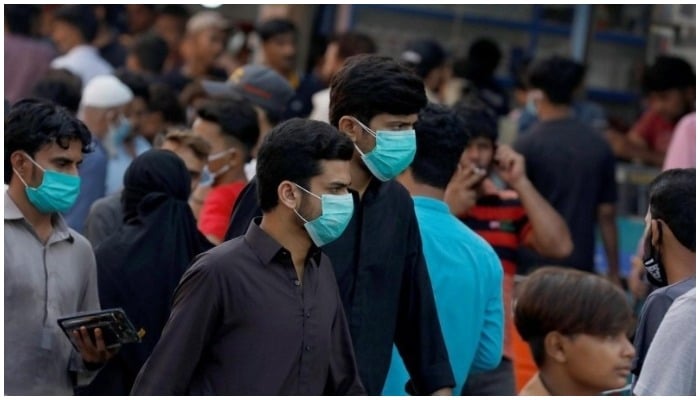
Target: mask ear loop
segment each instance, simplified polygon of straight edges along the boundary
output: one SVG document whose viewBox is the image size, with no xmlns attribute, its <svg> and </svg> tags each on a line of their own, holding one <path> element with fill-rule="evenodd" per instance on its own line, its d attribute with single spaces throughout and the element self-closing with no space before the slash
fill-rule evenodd
<svg viewBox="0 0 700 400">
<path fill-rule="evenodd" d="M 42 170 L 42 172 L 45 172 L 46 170 L 40 166 L 37 162 L 33 160 L 34 159 L 25 152 L 22 152 L 35 166 Z M 25 187 L 29 187 L 29 186 L 16 169 L 13 166 L 13 171 L 18 177 Z"/>
</svg>

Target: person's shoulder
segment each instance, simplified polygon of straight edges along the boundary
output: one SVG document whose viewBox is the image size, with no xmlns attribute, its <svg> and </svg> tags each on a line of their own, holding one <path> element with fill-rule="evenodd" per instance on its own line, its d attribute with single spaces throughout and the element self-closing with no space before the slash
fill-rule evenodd
<svg viewBox="0 0 700 400">
<path fill-rule="evenodd" d="M 236 266 L 244 263 L 240 262 L 248 255 L 253 254 L 245 242 L 245 236 L 240 236 L 224 242 L 199 255 L 193 265 L 206 270 L 215 271 L 219 271 L 236 270 Z"/>
<path fill-rule="evenodd" d="M 81 253 L 88 253 L 94 256 L 94 251 L 92 246 L 88 239 L 84 236 L 72 228 L 66 226 L 69 236 L 68 241 L 71 245 L 74 250 Z"/>
</svg>

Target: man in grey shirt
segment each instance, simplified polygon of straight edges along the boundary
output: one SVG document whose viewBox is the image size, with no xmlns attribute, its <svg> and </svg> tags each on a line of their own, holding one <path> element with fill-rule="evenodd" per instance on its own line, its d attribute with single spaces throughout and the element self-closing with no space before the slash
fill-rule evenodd
<svg viewBox="0 0 700 400">
<path fill-rule="evenodd" d="M 639 380 L 634 389 L 634 394 L 640 396 L 696 396 L 696 288 L 692 288 L 685 294 L 676 299 L 663 319 L 649 349 L 644 368 Z"/>
<path fill-rule="evenodd" d="M 637 354 L 636 365 L 632 372 L 638 377 L 643 370 L 646 354 L 660 324 L 674 300 L 695 287 L 695 168 L 691 169 L 674 169 L 663 172 L 649 185 L 650 201 L 649 210 L 646 216 L 646 227 L 644 241 L 644 254 L 643 261 L 649 281 L 658 288 L 648 296 L 641 312 L 634 342 Z"/>
<path fill-rule="evenodd" d="M 93 372 L 113 354 L 106 350 L 100 329 L 95 329 L 96 345 L 84 327 L 73 333 L 80 352 L 75 352 L 56 322 L 57 318 L 83 311 L 100 310 L 97 290 L 95 260 L 91 247 L 86 239 L 68 227 L 59 213 L 65 211 L 74 203 L 80 188 L 78 167 L 91 141 L 88 129 L 63 108 L 39 100 L 24 100 L 15 105 L 5 121 L 5 183 L 10 186 L 5 193 L 4 286 L 4 393 L 10 395 L 72 395 L 74 386 L 90 382 Z"/>
</svg>

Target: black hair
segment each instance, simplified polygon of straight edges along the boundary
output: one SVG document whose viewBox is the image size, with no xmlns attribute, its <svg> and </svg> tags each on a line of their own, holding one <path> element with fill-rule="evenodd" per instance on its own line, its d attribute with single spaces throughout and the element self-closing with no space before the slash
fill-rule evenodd
<svg viewBox="0 0 700 400">
<path fill-rule="evenodd" d="M 467 55 L 464 59 L 459 60 L 454 64 L 453 68 L 456 75 L 473 82 L 476 84 L 481 84 L 486 82 L 492 78 L 502 58 L 502 53 L 497 43 L 488 38 L 477 38 L 470 46 L 468 50 Z"/>
<path fill-rule="evenodd" d="M 290 33 L 297 34 L 297 29 L 293 22 L 289 20 L 285 19 L 281 19 L 272 19 L 261 23 L 256 26 L 255 30 L 258 35 L 263 42 L 265 42 L 274 37 L 280 35 Z"/>
<path fill-rule="evenodd" d="M 543 267 L 533 272 L 519 287 L 514 309 L 514 322 L 520 336 L 529 344 L 536 365 L 541 368 L 546 360 L 545 337 L 551 332 L 557 332 L 563 335 L 586 334 L 599 337 L 624 333 L 629 334 L 634 325 L 632 310 L 623 291 L 604 278 L 591 273 L 569 268 Z"/>
<path fill-rule="evenodd" d="M 162 74 L 163 66 L 169 53 L 168 43 L 158 35 L 151 33 L 146 33 L 137 37 L 127 52 L 137 58 L 139 66 L 151 73 L 158 75 Z"/>
<path fill-rule="evenodd" d="M 82 122 L 72 115 L 65 108 L 44 100 L 34 99 L 24 99 L 13 105 L 9 115 L 5 118 L 4 135 L 5 157 L 5 184 L 9 184 L 13 173 L 11 161 L 11 155 L 15 152 L 20 150 L 24 151 L 33 158 L 44 146 L 54 143 L 65 149 L 69 148 L 71 140 L 80 140 L 83 154 L 91 151 L 92 136 L 89 130 Z"/>
<path fill-rule="evenodd" d="M 338 57 L 341 59 L 346 59 L 352 56 L 360 54 L 367 54 L 376 53 L 377 49 L 376 43 L 374 41 L 371 37 L 365 34 L 357 32 L 346 32 L 337 35 L 331 39 L 331 43 L 336 43 L 338 47 Z"/>
<path fill-rule="evenodd" d="M 175 17 L 180 18 L 184 20 L 188 20 L 190 18 L 191 14 L 188 9 L 184 6 L 179 4 L 166 4 L 157 9 L 159 15 L 166 15 Z"/>
<path fill-rule="evenodd" d="M 659 92 L 674 89 L 679 89 L 694 88 L 696 84 L 696 79 L 695 74 L 691 65 L 683 59 L 672 56 L 658 56 L 653 64 L 645 69 L 642 80 L 642 90 L 644 94 L 648 94 L 652 92 Z"/>
<path fill-rule="evenodd" d="M 319 161 L 324 160 L 338 160 L 349 161 L 352 157 L 354 149 L 351 140 L 333 127 L 326 123 L 298 118 L 292 118 L 275 127 L 266 137 L 258 152 L 256 172 L 258 201 L 262 211 L 267 212 L 275 208 L 278 203 L 277 189 L 282 181 L 288 180 L 308 189 L 310 179 L 322 173 Z"/>
<path fill-rule="evenodd" d="M 114 75 L 125 85 L 130 89 L 134 97 L 142 98 L 148 105 L 150 98 L 149 85 L 150 83 L 148 79 L 141 75 L 124 69 L 120 69 Z"/>
<path fill-rule="evenodd" d="M 420 111 L 417 121 L 414 125 L 416 136 L 416 154 L 411 164 L 412 175 L 417 181 L 441 189 L 445 189 L 453 175 L 469 139 L 465 131 L 464 122 L 454 111 L 444 106 L 430 103 Z"/>
<path fill-rule="evenodd" d="M 72 73 L 66 69 L 50 69 L 41 80 L 38 81 L 33 88 L 30 97 L 47 100 L 64 107 L 74 115 L 78 112 L 82 94 L 82 80 L 79 76 Z"/>
<path fill-rule="evenodd" d="M 348 58 L 341 69 L 333 77 L 331 81 L 330 107 L 330 123 L 334 126 L 338 126 L 340 118 L 347 115 L 353 116 L 367 125 L 374 116 L 384 113 L 395 115 L 408 115 L 417 113 L 427 104 L 424 83 L 413 71 L 388 57 L 370 54 L 362 54 Z"/>
<path fill-rule="evenodd" d="M 39 14 L 39 7 L 35 5 L 15 4 L 4 4 L 4 18 L 10 33 L 26 36 L 33 36 L 33 26 Z"/>
<path fill-rule="evenodd" d="M 179 101 L 176 92 L 166 84 L 160 83 L 154 83 L 149 86 L 149 100 L 147 106 L 149 112 L 158 112 L 162 114 L 165 121 L 173 125 L 186 124 L 186 113 Z"/>
<path fill-rule="evenodd" d="M 530 85 L 535 88 L 543 91 L 549 101 L 555 104 L 567 105 L 571 103 L 573 94 L 575 90 L 582 81 L 585 70 L 583 65 L 565 57 L 558 56 L 554 56 L 547 59 L 537 62 L 530 71 L 528 76 Z"/>
<path fill-rule="evenodd" d="M 413 69 L 421 78 L 425 79 L 432 70 L 442 65 L 446 62 L 448 55 L 446 51 L 437 41 L 430 39 L 423 39 L 410 42 L 402 54 L 401 59 L 407 66 Z"/>
<path fill-rule="evenodd" d="M 95 39 L 98 29 L 98 21 L 92 6 L 80 4 L 78 5 L 68 5 L 60 7 L 54 14 L 54 19 L 65 22 L 73 26 L 80 31 L 85 43 L 90 43 Z"/>
<path fill-rule="evenodd" d="M 219 125 L 223 134 L 236 139 L 244 145 L 249 152 L 254 148 L 258 141 L 259 135 L 259 129 L 257 113 L 249 101 L 243 99 L 223 98 L 207 99 L 197 111 L 197 116 L 203 120 L 215 123 Z"/>
<path fill-rule="evenodd" d="M 481 137 L 488 139 L 495 145 L 498 139 L 498 127 L 497 118 L 494 111 L 479 99 L 474 98 L 465 99 L 455 104 L 453 108 L 458 115 L 465 121 L 465 129 L 469 136 L 469 140 Z"/>
<path fill-rule="evenodd" d="M 695 253 L 696 235 L 695 229 L 696 223 L 695 192 L 696 182 L 696 168 L 674 169 L 665 171 L 655 178 L 649 185 L 649 207 L 651 219 L 659 219 L 663 221 L 682 245 Z"/>
</svg>

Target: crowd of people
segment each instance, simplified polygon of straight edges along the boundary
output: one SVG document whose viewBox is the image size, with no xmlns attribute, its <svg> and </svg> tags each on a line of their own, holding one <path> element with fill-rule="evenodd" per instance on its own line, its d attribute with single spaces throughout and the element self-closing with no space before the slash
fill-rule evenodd
<svg viewBox="0 0 700 400">
<path fill-rule="evenodd" d="M 185 6 L 125 5 L 5 6 L 5 394 L 14 395 L 592 395 L 627 390 L 639 395 L 695 395 L 695 72 L 684 59 L 663 55 L 645 68 L 641 81 L 645 110 L 629 130 L 610 124 L 603 108 L 583 98 L 586 66 L 560 54 L 512 66 L 516 86 L 511 94 L 494 77 L 502 56 L 498 43 L 485 37 L 470 41 L 465 58 L 455 60 L 438 40 L 412 40 L 397 59 L 382 54 L 371 36 L 350 31 L 328 38 L 324 54 L 303 73 L 296 62 L 300 33 L 293 21 L 274 17 L 253 26 L 235 24 L 215 10 L 192 12 Z M 618 251 L 616 164 L 623 159 L 664 168 L 650 185 L 644 233 L 629 277 L 621 276 Z M 140 342 L 107 348 L 103 328 L 74 330 L 68 340 L 56 320 L 79 312 L 121 308 L 139 333 Z M 606 275 L 595 273 L 596 229 L 608 258 Z M 501 120 L 511 120 L 520 130 L 512 144 L 503 142 Z M 645 300 L 643 310 L 636 316 L 629 297 Z"/>
</svg>

